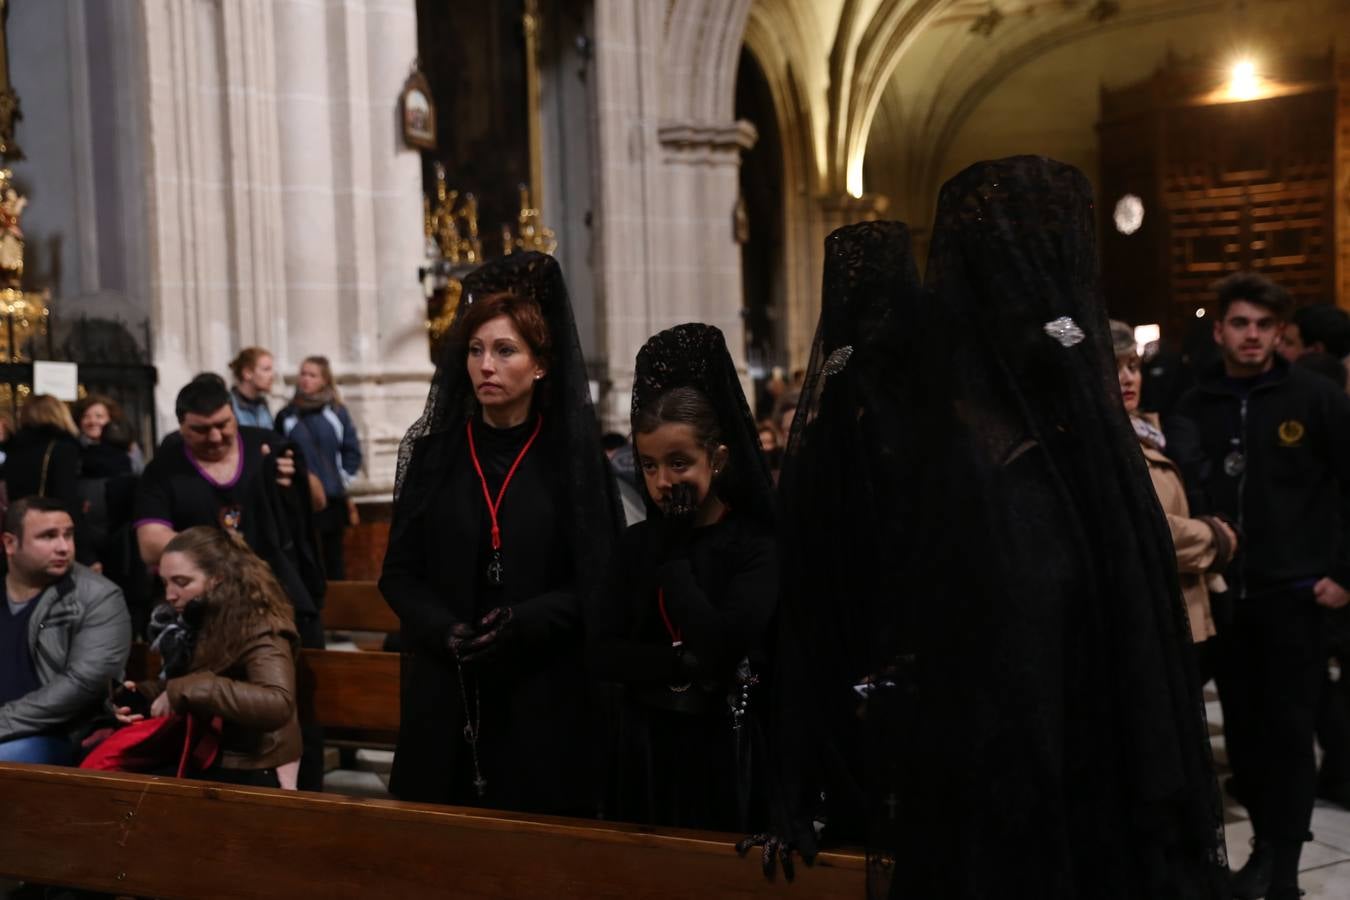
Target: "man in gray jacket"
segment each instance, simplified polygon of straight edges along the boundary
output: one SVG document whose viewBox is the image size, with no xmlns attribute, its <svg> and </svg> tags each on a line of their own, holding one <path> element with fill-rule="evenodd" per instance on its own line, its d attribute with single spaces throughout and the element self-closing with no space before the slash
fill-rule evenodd
<svg viewBox="0 0 1350 900">
<path fill-rule="evenodd" d="M 110 681 L 121 679 L 131 644 L 130 620 L 121 590 L 109 580 L 74 561 L 74 522 L 62 504 L 52 499 L 34 496 L 15 501 L 5 513 L 2 538 L 9 568 L 5 576 L 6 602 L 0 605 L 0 761 L 68 765 L 74 758 L 74 736 L 107 704 Z"/>
</svg>

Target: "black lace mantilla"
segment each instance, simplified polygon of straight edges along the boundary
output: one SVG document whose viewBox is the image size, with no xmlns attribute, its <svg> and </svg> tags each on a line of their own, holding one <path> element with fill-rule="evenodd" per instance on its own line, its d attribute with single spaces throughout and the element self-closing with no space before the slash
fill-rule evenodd
<svg viewBox="0 0 1350 900">
<path fill-rule="evenodd" d="M 716 327 L 700 323 L 688 323 L 671 328 L 650 338 L 637 354 L 632 399 L 632 415 L 668 391 L 680 387 L 695 387 L 711 401 L 723 431 L 723 439 L 730 452 L 730 465 L 718 485 L 719 496 L 739 512 L 770 522 L 773 517 L 773 484 L 759 442 L 756 426 L 722 332 Z M 654 506 L 643 486 L 642 490 L 650 510 Z"/>
</svg>

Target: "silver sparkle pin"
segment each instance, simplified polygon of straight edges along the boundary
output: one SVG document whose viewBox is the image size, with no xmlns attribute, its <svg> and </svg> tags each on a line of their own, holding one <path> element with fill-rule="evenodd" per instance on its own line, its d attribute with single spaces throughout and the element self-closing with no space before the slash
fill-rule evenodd
<svg viewBox="0 0 1350 900">
<path fill-rule="evenodd" d="M 1053 338 L 1066 348 L 1073 347 L 1084 340 L 1085 334 L 1072 318 L 1066 316 L 1050 321 L 1043 326 L 1046 334 Z"/>
<path fill-rule="evenodd" d="M 854 348 L 850 345 L 845 345 L 832 352 L 822 367 L 822 373 L 827 376 L 835 375 L 843 371 L 852 355 Z"/>
</svg>

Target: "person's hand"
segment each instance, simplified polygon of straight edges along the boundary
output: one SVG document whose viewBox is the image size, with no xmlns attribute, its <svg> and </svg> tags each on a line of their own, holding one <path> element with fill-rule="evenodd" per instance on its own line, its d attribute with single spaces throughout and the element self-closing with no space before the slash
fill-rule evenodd
<svg viewBox="0 0 1350 900">
<path fill-rule="evenodd" d="M 699 504 L 696 485 L 686 482 L 681 482 L 672 486 L 669 496 L 660 503 L 661 516 L 650 520 L 662 559 L 676 559 L 686 555 L 692 537 Z"/>
<path fill-rule="evenodd" d="M 1235 556 L 1239 550 L 1239 539 L 1236 531 L 1232 528 L 1230 524 L 1221 518 L 1215 517 L 1213 521 L 1216 528 L 1222 531 L 1232 549 L 1231 556 Z"/>
<path fill-rule="evenodd" d="M 361 519 L 358 506 L 355 501 L 349 499 L 347 503 L 348 519 L 349 525 L 354 528 L 361 524 Z"/>
<path fill-rule="evenodd" d="M 279 456 L 276 463 L 277 471 L 276 483 L 283 488 L 290 488 L 296 472 L 293 450 L 288 449 Z"/>
<path fill-rule="evenodd" d="M 172 711 L 170 704 L 168 692 L 164 691 L 157 696 L 153 702 L 151 707 L 150 714 L 151 718 L 156 718 L 167 717 Z"/>
<path fill-rule="evenodd" d="M 1350 602 L 1350 592 L 1329 577 L 1323 577 L 1314 586 L 1313 591 L 1316 602 L 1325 607 L 1333 609 L 1340 609 Z"/>
<path fill-rule="evenodd" d="M 133 724 L 142 720 L 144 716 L 137 714 L 133 714 L 129 706 L 122 706 L 120 707 L 114 707 L 114 715 L 117 721 L 124 725 Z M 127 691 L 136 691 L 138 688 L 136 682 L 127 680 L 121 684 Z"/>
<path fill-rule="evenodd" d="M 795 876 L 795 866 L 793 857 L 796 849 L 792 842 L 771 832 L 763 832 L 747 836 L 738 842 L 734 848 L 740 856 L 744 857 L 751 848 L 758 846 L 762 848 L 761 865 L 765 878 L 772 879 L 777 865 L 781 864 L 783 873 L 787 881 L 791 882 Z M 808 865 L 812 864 L 814 858 L 803 856 Z"/>
<path fill-rule="evenodd" d="M 447 644 L 448 648 L 457 661 L 461 661 L 461 656 L 465 647 L 476 635 L 472 626 L 465 623 L 456 623 L 451 629 Z"/>
<path fill-rule="evenodd" d="M 460 662 L 465 665 L 475 665 L 486 661 L 499 654 L 515 635 L 517 627 L 513 610 L 509 607 L 499 607 L 492 610 L 479 620 L 476 626 L 477 635 L 462 646 L 458 656 Z"/>
</svg>

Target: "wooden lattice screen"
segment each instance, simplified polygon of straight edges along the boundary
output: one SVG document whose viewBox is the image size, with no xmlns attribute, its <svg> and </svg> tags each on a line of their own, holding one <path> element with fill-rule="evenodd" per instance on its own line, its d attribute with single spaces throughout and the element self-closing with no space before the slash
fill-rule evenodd
<svg viewBox="0 0 1350 900">
<path fill-rule="evenodd" d="M 1212 301 L 1211 283 L 1226 273 L 1247 269 L 1269 275 L 1287 288 L 1299 304 L 1335 302 L 1334 128 L 1336 96 L 1329 57 L 1287 67 L 1282 95 L 1248 102 L 1210 102 L 1205 99 L 1215 89 L 1216 71 L 1170 64 L 1142 85 L 1102 93 L 1101 149 L 1102 238 L 1104 289 L 1112 313 L 1138 322 L 1156 321 L 1177 338 L 1193 319 L 1195 309 Z M 1112 220 L 1113 205 L 1127 192 L 1142 197 L 1146 224 L 1131 236 L 1119 233 Z"/>
</svg>

